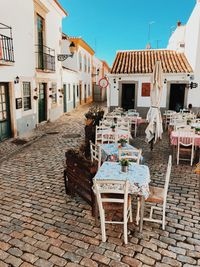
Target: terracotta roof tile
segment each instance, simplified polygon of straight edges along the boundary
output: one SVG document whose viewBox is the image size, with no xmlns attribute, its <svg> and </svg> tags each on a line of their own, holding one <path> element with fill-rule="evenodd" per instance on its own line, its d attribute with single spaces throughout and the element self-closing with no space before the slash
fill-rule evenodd
<svg viewBox="0 0 200 267">
<path fill-rule="evenodd" d="M 120 74 L 143 73 L 152 73 L 154 64 L 155 65 L 156 60 L 160 60 L 162 65 L 163 71 L 165 73 L 189 73 L 193 71 L 184 54 L 185 53 L 179 53 L 175 51 L 169 50 L 135 50 L 133 51 L 121 51 L 117 53 L 116 57 L 111 70 L 111 73 L 116 74 Z"/>
</svg>

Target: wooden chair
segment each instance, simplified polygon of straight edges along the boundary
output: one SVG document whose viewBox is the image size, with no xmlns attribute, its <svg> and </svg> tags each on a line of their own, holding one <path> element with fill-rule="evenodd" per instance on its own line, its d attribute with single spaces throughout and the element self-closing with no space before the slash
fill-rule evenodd
<svg viewBox="0 0 200 267">
<path fill-rule="evenodd" d="M 177 165 L 178 165 L 180 160 L 190 161 L 191 166 L 192 166 L 194 158 L 194 144 L 195 134 L 194 129 L 186 130 L 188 129 L 184 130 L 183 129 L 178 131 L 178 137 L 177 154 Z M 180 159 L 180 156 L 181 152 L 191 152 L 191 157 L 190 159 L 181 157 Z"/>
<path fill-rule="evenodd" d="M 129 149 L 124 149 L 123 147 L 118 150 L 119 156 L 119 160 L 126 159 L 130 160 L 128 161 L 133 161 L 137 163 L 138 164 L 140 163 L 142 154 L 142 149 L 135 149 L 137 148 Z"/>
<path fill-rule="evenodd" d="M 91 140 L 90 141 L 90 150 L 91 160 L 92 162 L 97 161 L 98 163 L 98 169 L 100 168 L 101 164 L 101 149 L 100 145 L 93 144 Z"/>
<path fill-rule="evenodd" d="M 150 186 L 150 193 L 149 197 L 145 200 L 145 202 L 152 204 L 149 217 L 144 217 L 143 220 L 152 222 L 161 223 L 162 225 L 162 229 L 165 230 L 165 215 L 167 199 L 167 195 L 169 184 L 170 176 L 171 172 L 172 160 L 172 156 L 170 155 L 169 157 L 166 175 L 164 188 Z M 153 216 L 153 211 L 156 210 L 161 210 L 162 212 L 162 220 L 154 219 Z M 139 224 L 140 216 L 140 208 L 141 204 L 139 199 L 138 204 L 136 220 L 136 224 L 138 225 Z M 163 206 L 161 207 L 155 206 L 154 204 L 159 204 Z"/>
<path fill-rule="evenodd" d="M 105 225 L 108 224 L 122 224 L 124 227 L 124 243 L 127 244 L 128 242 L 127 229 L 127 225 L 129 218 L 131 223 L 132 221 L 132 212 L 131 199 L 128 194 L 129 185 L 129 181 L 109 180 L 95 180 L 94 178 L 94 186 L 93 186 L 96 196 L 99 209 L 100 219 L 101 224 L 102 240 L 104 242 L 106 242 L 106 229 Z M 123 221 L 120 221 L 106 220 L 106 208 L 108 208 L 108 210 L 112 210 L 115 205 L 115 209 L 120 210 L 120 205 L 123 209 Z"/>
</svg>

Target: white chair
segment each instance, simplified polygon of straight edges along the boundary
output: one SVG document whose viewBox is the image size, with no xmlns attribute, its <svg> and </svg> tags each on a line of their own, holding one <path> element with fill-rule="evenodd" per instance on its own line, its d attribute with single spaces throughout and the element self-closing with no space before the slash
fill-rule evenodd
<svg viewBox="0 0 200 267">
<path fill-rule="evenodd" d="M 129 131 L 130 131 L 130 129 L 129 120 L 117 120 L 117 128 L 122 130 Z"/>
<path fill-rule="evenodd" d="M 93 144 L 91 140 L 90 141 L 90 150 L 91 160 L 92 162 L 97 161 L 98 163 L 98 169 L 100 168 L 101 164 L 101 149 L 100 145 L 97 145 Z"/>
<path fill-rule="evenodd" d="M 188 129 L 184 130 L 183 129 L 178 131 L 178 137 L 177 154 L 177 165 L 178 165 L 180 160 L 190 161 L 190 165 L 192 166 L 194 158 L 194 147 L 195 131 L 194 129 L 186 130 Z M 191 151 L 191 157 L 190 159 L 181 157 L 180 159 L 180 152 L 182 151 L 186 152 L 187 151 Z"/>
<path fill-rule="evenodd" d="M 100 219 L 101 224 L 102 240 L 104 242 L 106 242 L 106 229 L 105 225 L 108 224 L 122 224 L 124 227 L 124 243 L 127 244 L 128 242 L 127 229 L 127 225 L 129 218 L 131 223 L 132 221 L 132 212 L 131 199 L 128 194 L 129 186 L 129 181 L 105 180 L 95 180 L 94 178 L 94 184 L 93 188 L 96 195 L 98 205 L 99 209 Z M 119 211 L 120 209 L 120 205 L 123 209 L 123 221 L 120 221 L 106 220 L 106 210 L 111 211 L 114 207 L 115 206 L 115 210 Z"/>
<path fill-rule="evenodd" d="M 129 130 L 126 130 L 118 128 L 116 130 L 116 141 L 117 143 L 119 139 L 126 139 L 126 140 L 129 145 L 130 141 L 130 137 L 131 139 L 130 132 Z M 123 132 L 120 132 L 120 130 L 123 130 Z"/>
<path fill-rule="evenodd" d="M 149 197 L 144 201 L 150 204 L 152 204 L 150 211 L 150 216 L 148 217 L 144 217 L 143 220 L 152 222 L 161 223 L 162 225 L 162 229 L 165 230 L 165 216 L 167 199 L 167 195 L 169 184 L 170 177 L 171 171 L 172 161 L 172 157 L 170 154 L 168 162 L 166 175 L 164 188 L 150 186 L 150 192 Z M 154 210 L 158 210 L 162 211 L 162 220 L 156 219 L 153 218 L 153 212 Z M 141 204 L 139 199 L 138 204 L 137 211 L 136 222 L 137 226 L 139 224 L 140 216 L 140 208 Z M 155 204 L 158 204 L 162 206 L 155 206 Z"/>
<path fill-rule="evenodd" d="M 140 149 L 132 148 L 134 149 L 125 149 L 122 147 L 123 148 L 119 148 L 118 152 L 119 160 L 126 159 L 130 160 L 128 161 L 133 161 L 137 163 L 138 164 L 140 163 L 142 154 L 142 150 Z"/>
<path fill-rule="evenodd" d="M 106 144 L 107 143 L 108 144 L 113 143 L 117 143 L 117 139 L 116 138 L 117 136 L 115 132 L 111 132 L 113 133 L 106 134 L 102 134 L 102 144 Z"/>
<path fill-rule="evenodd" d="M 95 143 L 98 144 L 102 144 L 103 140 L 102 142 L 103 136 L 104 129 L 105 130 L 110 129 L 108 127 L 104 126 L 96 126 L 95 139 Z"/>
</svg>

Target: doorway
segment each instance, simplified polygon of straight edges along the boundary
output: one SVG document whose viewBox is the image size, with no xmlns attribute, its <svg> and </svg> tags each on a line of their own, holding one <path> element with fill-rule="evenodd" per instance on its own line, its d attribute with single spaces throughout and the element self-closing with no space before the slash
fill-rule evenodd
<svg viewBox="0 0 200 267">
<path fill-rule="evenodd" d="M 63 109 L 64 113 L 67 112 L 67 95 L 66 84 L 63 85 L 63 89 L 64 93 L 63 91 L 64 94 L 63 95 L 64 99 L 63 104 Z"/>
<path fill-rule="evenodd" d="M 73 87 L 73 108 L 76 108 L 76 88 L 74 84 Z"/>
<path fill-rule="evenodd" d="M 39 96 L 38 109 L 39 119 L 38 117 L 39 123 L 43 121 L 46 121 L 47 119 L 46 115 L 47 111 L 46 93 L 46 83 L 39 83 Z"/>
<path fill-rule="evenodd" d="M 87 100 L 87 85 L 85 83 L 84 88 L 84 101 L 86 104 Z"/>
<path fill-rule="evenodd" d="M 9 95 L 9 84 L 7 83 L 0 83 L 0 141 L 11 137 L 11 129 L 10 114 Z"/>
<path fill-rule="evenodd" d="M 82 98 L 82 83 L 80 80 L 79 85 L 79 100 L 81 106 Z"/>
<path fill-rule="evenodd" d="M 170 87 L 169 108 L 171 110 L 175 110 L 173 111 L 179 112 L 181 108 L 182 109 L 184 108 L 185 98 L 185 90 L 186 84 L 171 84 Z"/>
<path fill-rule="evenodd" d="M 135 107 L 135 84 L 122 84 L 122 88 L 121 103 L 122 108 L 126 110 L 130 109 L 134 109 Z"/>
</svg>

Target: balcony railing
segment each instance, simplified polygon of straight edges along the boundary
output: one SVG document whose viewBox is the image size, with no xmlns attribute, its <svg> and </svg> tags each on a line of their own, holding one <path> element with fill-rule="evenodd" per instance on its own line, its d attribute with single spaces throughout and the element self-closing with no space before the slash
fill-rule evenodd
<svg viewBox="0 0 200 267">
<path fill-rule="evenodd" d="M 55 71 L 55 50 L 43 45 L 36 45 L 36 68 L 40 70 L 49 71 Z"/>
<path fill-rule="evenodd" d="M 1 62 L 1 61 L 6 62 L 14 62 L 14 56 L 13 43 L 12 32 L 12 28 L 2 23 L 0 23 L 0 64 Z M 8 33 L 9 30 L 9 35 Z"/>
</svg>

